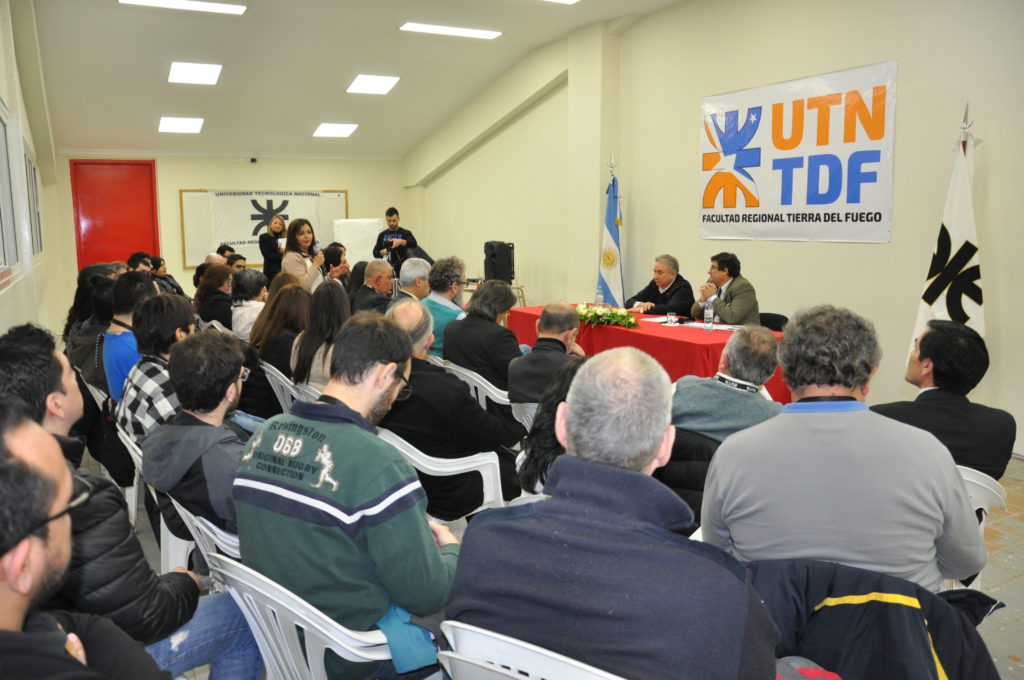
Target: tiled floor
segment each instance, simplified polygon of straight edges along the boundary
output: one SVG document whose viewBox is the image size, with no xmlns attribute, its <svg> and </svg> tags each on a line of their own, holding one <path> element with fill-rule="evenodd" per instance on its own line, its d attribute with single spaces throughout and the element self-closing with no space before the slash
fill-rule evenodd
<svg viewBox="0 0 1024 680">
<path fill-rule="evenodd" d="M 1007 492 L 1007 511 L 994 509 L 987 518 L 985 539 L 989 554 L 988 564 L 982 573 L 983 584 L 982 590 L 1005 603 L 1006 607 L 994 613 L 978 627 L 1003 679 L 1024 679 L 1024 461 L 1014 457 L 1001 481 Z"/>
</svg>

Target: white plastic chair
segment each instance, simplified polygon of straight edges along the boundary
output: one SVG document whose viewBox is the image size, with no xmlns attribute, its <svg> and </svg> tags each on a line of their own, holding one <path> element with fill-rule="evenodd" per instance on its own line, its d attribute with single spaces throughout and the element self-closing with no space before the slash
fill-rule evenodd
<svg viewBox="0 0 1024 680">
<path fill-rule="evenodd" d="M 467 514 L 473 514 L 488 508 L 501 507 L 505 505 L 502 494 L 498 458 L 495 452 L 485 452 L 453 459 L 440 458 L 427 455 L 390 430 L 378 427 L 378 437 L 394 446 L 416 470 L 432 476 L 449 476 L 469 472 L 477 472 L 482 476 L 483 500 L 481 505 Z"/>
<path fill-rule="evenodd" d="M 260 364 L 263 369 L 268 381 L 284 412 L 288 413 L 293 403 L 298 397 L 294 384 L 280 371 L 266 361 L 260 361 Z"/>
<path fill-rule="evenodd" d="M 134 527 L 137 517 L 138 491 L 141 486 L 141 472 L 137 467 L 136 469 L 132 485 L 122 489 L 126 502 L 130 524 Z M 83 380 L 83 384 L 85 384 L 89 393 L 94 400 L 101 413 L 103 413 L 109 396 L 97 387 Z M 105 467 L 101 465 L 103 474 L 113 481 L 112 477 Z"/>
<path fill-rule="evenodd" d="M 499 389 L 475 372 L 446 360 L 444 365 L 445 369 L 457 377 L 468 385 L 471 393 L 478 401 L 482 409 L 486 409 L 488 400 L 500 405 L 510 405 L 507 391 Z"/>
<path fill-rule="evenodd" d="M 445 360 L 439 356 L 427 353 L 426 360 L 430 363 L 436 366 L 444 368 L 445 366 Z"/>
<path fill-rule="evenodd" d="M 441 623 L 441 628 L 448 640 L 454 654 L 439 652 L 439 661 L 454 680 L 485 680 L 510 677 L 550 680 L 625 680 L 621 677 L 535 645 L 458 621 L 448 620 Z M 480 663 L 508 672 L 506 674 L 484 674 Z M 463 660 L 475 660 L 476 664 L 463 663 Z M 452 663 L 454 655 L 458 663 Z M 474 675 L 474 669 L 480 673 Z"/>
<path fill-rule="evenodd" d="M 222 530 L 204 517 L 197 516 L 185 508 L 172 497 L 171 502 L 188 529 L 205 560 L 212 554 L 223 554 L 236 559 L 240 559 L 238 536 Z M 219 591 L 226 591 L 226 584 L 214 578 L 213 589 Z"/>
<path fill-rule="evenodd" d="M 183 540 L 174 535 L 169 529 L 161 512 L 160 521 L 160 567 L 161 573 L 167 573 L 178 567 L 187 567 L 189 555 L 194 545 L 192 541 Z M 142 451 L 132 438 L 119 426 L 117 426 L 118 436 L 128 451 L 135 465 L 139 480 L 141 480 L 142 460 Z M 155 502 L 156 496 L 152 488 L 146 485 Z"/>
<path fill-rule="evenodd" d="M 964 481 L 972 509 L 976 511 L 982 509 L 982 516 L 978 526 L 984 541 L 984 532 L 986 519 L 991 508 L 1006 509 L 1006 492 L 999 482 L 986 474 L 968 467 L 958 465 L 957 468 Z M 965 587 L 958 581 L 946 578 L 943 589 L 953 589 Z M 971 589 L 981 590 L 981 571 L 969 585 Z"/>
<path fill-rule="evenodd" d="M 234 335 L 233 331 L 224 326 L 219 320 L 213 319 L 206 323 L 206 328 L 211 328 L 223 333 L 230 335 Z"/>
<path fill-rule="evenodd" d="M 532 426 L 539 403 L 511 403 L 512 416 L 529 431 Z"/>
<path fill-rule="evenodd" d="M 321 395 L 322 391 L 306 383 L 298 383 L 293 385 L 297 401 L 308 402 L 315 402 Z"/>
<path fill-rule="evenodd" d="M 213 554 L 208 559 L 211 574 L 225 584 L 242 611 L 251 629 L 265 663 L 268 680 L 326 680 L 325 653 L 328 648 L 344 659 L 357 662 L 384 661 L 392 657 L 382 631 L 355 632 L 345 628 L 293 593 L 250 568 L 225 556 Z"/>
</svg>

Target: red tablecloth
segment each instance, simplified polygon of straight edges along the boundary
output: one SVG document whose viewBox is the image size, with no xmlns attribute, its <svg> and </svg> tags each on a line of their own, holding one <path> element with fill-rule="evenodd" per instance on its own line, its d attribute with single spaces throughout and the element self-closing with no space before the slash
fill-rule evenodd
<svg viewBox="0 0 1024 680">
<path fill-rule="evenodd" d="M 670 327 L 657 323 L 644 321 L 641 313 L 638 329 L 630 329 L 614 326 L 582 324 L 577 343 L 590 355 L 615 347 L 632 346 L 647 352 L 661 363 L 673 381 L 685 375 L 711 377 L 716 373 L 721 353 L 731 334 L 723 330 L 708 332 L 702 329 L 682 326 Z M 536 322 L 543 310 L 542 306 L 512 308 L 506 326 L 515 333 L 520 344 L 532 345 L 536 339 Z M 778 369 L 766 386 L 775 401 L 782 403 L 791 402 L 791 393 L 781 380 L 781 369 Z"/>
</svg>

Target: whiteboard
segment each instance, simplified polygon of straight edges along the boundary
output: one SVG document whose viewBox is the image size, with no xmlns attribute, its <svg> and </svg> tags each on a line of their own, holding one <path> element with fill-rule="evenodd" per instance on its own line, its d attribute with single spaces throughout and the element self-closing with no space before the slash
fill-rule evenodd
<svg viewBox="0 0 1024 680">
<path fill-rule="evenodd" d="M 379 233 L 384 230 L 385 224 L 383 218 L 367 218 L 365 219 L 335 219 L 333 223 L 334 240 L 345 245 L 347 259 L 351 266 L 360 261 L 368 261 L 373 258 L 372 251 Z"/>
<path fill-rule="evenodd" d="M 181 221 L 182 253 L 182 265 L 184 269 L 194 269 L 203 262 L 209 253 L 215 251 L 218 245 L 213 237 L 213 223 L 209 189 L 180 189 L 179 194 Z M 330 226 L 337 218 L 348 218 L 348 190 L 330 189 L 320 191 L 342 193 L 342 200 L 325 205 L 321 213 L 322 224 L 313 223 L 314 231 L 322 234 L 330 233 Z M 246 256 L 248 267 L 262 267 L 262 256 L 258 248 L 257 239 L 253 237 L 251 244 L 236 247 L 236 251 Z M 372 249 L 373 241 L 367 249 Z M 311 223 L 314 217 L 310 216 Z"/>
</svg>

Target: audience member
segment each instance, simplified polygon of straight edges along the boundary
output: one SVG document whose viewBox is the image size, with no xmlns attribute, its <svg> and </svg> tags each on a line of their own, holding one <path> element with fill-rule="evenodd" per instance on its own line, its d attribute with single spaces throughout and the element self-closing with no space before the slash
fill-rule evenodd
<svg viewBox="0 0 1024 680">
<path fill-rule="evenodd" d="M 33 605 L 46 600 L 58 586 L 67 570 L 71 554 L 71 520 L 68 512 L 89 500 L 89 488 L 76 489 L 54 439 L 32 420 L 27 407 L 16 399 L 0 400 L 0 566 L 0 668 L 8 678 L 122 678 L 134 680 L 167 679 L 171 674 L 161 671 L 150 656 L 107 618 L 60 611 L 41 612 Z"/>
<path fill-rule="evenodd" d="M 96 281 L 107 278 L 112 271 L 111 265 L 100 263 L 84 267 L 78 274 L 76 291 L 65 324 L 61 337 L 66 342 L 76 334 L 79 325 L 86 323 L 92 314 L 91 303 L 92 291 Z"/>
<path fill-rule="evenodd" d="M 425 495 L 412 469 L 398 451 L 376 437 L 375 427 L 405 383 L 411 349 L 408 335 L 380 316 L 357 313 L 338 334 L 332 354 L 332 377 L 318 403 L 295 402 L 290 413 L 270 418 L 254 435 L 241 463 L 233 488 L 243 562 L 306 600 L 330 618 L 353 630 L 368 630 L 377 624 L 387 632 L 402 608 L 420 617 L 435 613 L 446 600 L 458 555 L 458 542 L 447 528 L 427 521 Z M 354 664 L 331 656 L 326 660 L 330 677 L 367 677 L 375 664 Z"/>
<path fill-rule="evenodd" d="M 308 321 L 304 330 L 300 332 L 293 344 L 290 357 L 291 377 L 295 383 L 307 383 L 318 390 L 323 390 L 330 378 L 331 355 L 333 350 L 335 337 L 350 316 L 347 295 L 340 285 L 323 285 L 313 294 L 310 304 Z"/>
<path fill-rule="evenodd" d="M 278 292 L 285 286 L 290 284 L 301 285 L 300 281 L 294 275 L 282 273 L 279 273 L 271 282 L 268 291 L 268 296 L 266 302 L 269 305 Z"/>
<path fill-rule="evenodd" d="M 574 306 L 564 302 L 555 302 L 546 306 L 536 324 L 537 338 L 530 353 L 513 359 L 508 368 L 508 388 L 510 401 L 514 403 L 537 404 L 560 367 L 568 361 L 570 353 L 585 357 L 585 352 L 575 342 L 579 329 L 579 317 Z"/>
<path fill-rule="evenodd" d="M 703 435 L 720 442 L 733 433 L 762 422 L 778 414 L 782 408 L 781 404 L 764 398 L 763 387 L 776 370 L 778 341 L 771 331 L 761 326 L 749 326 L 737 330 L 728 341 L 721 355 L 717 374 L 710 379 L 691 375 L 683 376 L 675 384 L 672 408 L 672 422 L 676 427 Z"/>
<path fill-rule="evenodd" d="M 653 279 L 648 285 L 625 303 L 626 308 L 650 314 L 660 314 L 675 313 L 682 316 L 692 315 L 690 311 L 694 301 L 692 286 L 679 272 L 679 261 L 669 253 L 656 257 L 653 272 Z"/>
<path fill-rule="evenodd" d="M 187 297 L 184 291 L 172 275 L 167 272 L 166 261 L 161 257 L 155 256 L 151 258 L 152 266 L 152 273 L 155 281 L 162 294 L 173 294 Z"/>
<path fill-rule="evenodd" d="M 502 325 L 515 302 L 515 297 L 508 283 L 498 280 L 489 280 L 480 284 L 467 305 L 465 318 L 448 323 L 444 330 L 445 338 L 443 346 L 444 358 L 476 372 L 499 389 L 508 390 L 508 368 L 511 360 L 523 355 L 514 334 Z"/>
<path fill-rule="evenodd" d="M 525 442 L 523 460 L 519 466 L 518 475 L 521 486 L 528 493 L 541 493 L 546 482 L 549 469 L 557 457 L 565 454 L 565 449 L 555 435 L 555 416 L 558 405 L 565 401 L 572 381 L 588 357 L 572 355 L 553 375 L 550 383 L 542 394 Z"/>
<path fill-rule="evenodd" d="M 403 264 L 399 279 L 400 288 L 395 299 L 407 298 L 422 300 L 430 293 L 429 278 L 429 273 L 431 266 L 425 259 L 412 257 L 406 260 Z"/>
<path fill-rule="evenodd" d="M 177 522 L 177 512 L 166 496 L 170 496 L 187 510 L 232 533 L 236 532 L 235 511 L 232 499 L 232 485 L 244 446 L 236 431 L 225 425 L 225 415 L 237 405 L 249 369 L 243 369 L 243 355 L 237 338 L 211 329 L 189 336 L 171 348 L 168 368 L 170 380 L 182 409 L 169 421 L 155 428 L 142 443 L 144 480 L 157 491 L 162 513 L 169 526 Z"/>
<path fill-rule="evenodd" d="M 101 390 L 105 394 L 109 392 L 103 365 L 103 347 L 104 337 L 113 317 L 113 296 L 114 280 L 103 277 L 94 277 L 91 282 L 90 306 L 91 314 L 86 320 L 76 326 L 73 334 L 66 339 L 65 351 L 72 365 L 79 369 L 85 381 Z"/>
<path fill-rule="evenodd" d="M 728 437 L 713 456 L 705 487 L 702 517 L 703 540 L 745 561 L 773 559 L 812 559 L 836 562 L 909 580 L 937 593 L 944 578 L 963 578 L 978 572 L 986 560 L 985 549 L 962 480 L 946 448 L 930 434 L 869 411 L 864 402 L 881 354 L 873 324 L 848 310 L 825 305 L 799 311 L 789 320 L 777 354 L 795 402 L 785 406 L 780 415 Z"/>
<path fill-rule="evenodd" d="M 140 357 L 133 331 L 132 321 L 134 309 L 145 300 L 158 292 L 150 274 L 142 272 L 129 272 L 116 279 L 113 291 L 113 317 L 103 340 L 103 363 L 109 396 L 116 402 L 120 401 L 127 376 Z"/>
<path fill-rule="evenodd" d="M 668 460 L 676 430 L 669 423 L 671 387 L 667 374 L 652 358 L 632 347 L 605 351 L 586 362 L 572 382 L 567 401 L 559 405 L 555 425 L 557 436 L 569 453 L 556 459 L 545 489 L 550 500 L 486 511 L 469 523 L 446 617 L 538 645 L 623 677 L 651 679 L 687 677 L 700 678 L 773 679 L 779 633 L 749 581 L 746 567 L 711 547 L 675 533 L 693 521 L 688 506 L 649 475 Z"/>
<path fill-rule="evenodd" d="M 346 289 L 349 295 L 350 300 L 354 299 L 356 292 L 363 286 L 365 279 L 365 272 L 368 262 L 366 261 L 358 261 L 352 268 L 347 278 Z"/>
<path fill-rule="evenodd" d="M 128 375 L 123 396 L 113 413 L 120 428 L 138 443 L 158 425 L 169 421 L 179 409 L 179 402 L 168 375 L 167 363 L 171 346 L 194 331 L 194 318 L 189 302 L 180 296 L 159 295 L 147 300 L 138 307 L 135 314 L 136 336 L 141 357 Z"/>
<path fill-rule="evenodd" d="M 211 262 L 211 264 L 221 264 L 219 263 L 227 264 L 226 259 L 227 258 L 235 253 L 235 249 L 231 246 L 227 244 L 223 243 L 218 246 L 216 250 L 216 254 L 224 258 L 225 258 L 224 262 Z"/>
<path fill-rule="evenodd" d="M 458 257 L 447 257 L 436 260 L 429 271 L 428 282 L 431 292 L 423 301 L 434 319 L 434 342 L 428 351 L 435 356 L 443 356 L 443 344 L 445 327 L 452 321 L 465 318 L 466 313 L 462 308 L 462 293 L 467 283 L 465 279 L 465 263 Z"/>
<path fill-rule="evenodd" d="M 191 668 L 213 663 L 214 673 L 252 668 L 252 672 L 227 677 L 259 677 L 259 654 L 243 616 L 227 593 L 199 599 L 198 577 L 182 569 L 159 577 L 151 571 L 129 521 L 124 496 L 108 478 L 83 471 L 73 472 L 75 489 L 91 489 L 90 500 L 70 510 L 73 548 L 68 576 L 41 606 L 106 616 L 132 637 L 151 646 L 147 649 L 162 666 L 175 672 L 175 676 Z M 54 363 L 64 358 L 55 352 L 52 335 L 38 327 L 26 325 L 11 330 L 0 341 L 0 394 L 5 402 L 14 397 L 29 405 L 34 420 L 55 437 L 66 458 L 71 450 L 81 450 L 81 443 L 67 435 L 84 402 L 65 359 L 62 371 Z M 229 644 L 208 639 L 211 628 L 223 632 Z M 12 351 L 4 344 L 17 337 L 19 349 Z M 55 361 L 30 360 L 50 354 Z M 173 644 L 165 639 L 177 632 L 179 637 Z M 59 382 L 53 382 L 55 370 L 59 371 Z"/>
<path fill-rule="evenodd" d="M 247 260 L 244 255 L 237 253 L 230 254 L 227 259 L 227 266 L 230 267 L 235 274 L 246 269 Z"/>
<path fill-rule="evenodd" d="M 232 304 L 231 299 L 233 271 L 229 266 L 216 264 L 209 267 L 203 275 L 195 295 L 196 311 L 199 317 L 207 324 L 213 321 L 217 321 L 230 331 L 232 327 Z"/>
<path fill-rule="evenodd" d="M 233 276 L 232 289 L 231 328 L 235 335 L 248 343 L 251 330 L 257 318 L 264 308 L 268 296 L 266 275 L 254 269 L 244 269 Z"/>
<path fill-rule="evenodd" d="M 311 294 L 298 284 L 290 284 L 281 288 L 278 293 L 266 306 L 257 319 L 250 334 L 250 344 L 258 349 L 259 358 L 273 366 L 287 376 L 291 377 L 290 357 L 296 336 L 305 329 L 308 323 Z M 287 274 L 283 273 L 276 277 L 279 279 Z"/>
<path fill-rule="evenodd" d="M 433 321 L 428 310 L 417 299 L 399 299 L 389 309 L 385 316 L 409 334 L 413 352 L 408 383 L 411 391 L 406 399 L 397 401 L 381 424 L 430 456 L 449 459 L 461 458 L 485 451 L 494 451 L 498 456 L 504 500 L 511 500 L 521 494 L 516 474 L 515 455 L 510 449 L 527 434 L 519 423 L 509 423 L 483 409 L 471 395 L 465 383 L 443 369 L 426 362 L 427 349 L 432 341 Z M 427 512 L 432 517 L 449 521 L 465 516 L 484 502 L 480 475 L 474 472 L 448 476 L 433 476 L 417 473 L 427 495 Z M 406 261 L 404 272 L 413 264 L 411 259 Z"/>
<path fill-rule="evenodd" d="M 1012 455 L 1016 431 L 1014 416 L 1001 410 L 970 402 L 966 395 L 974 389 L 984 376 L 989 366 L 989 355 L 983 338 L 972 328 L 952 321 L 930 320 L 927 329 L 916 339 L 908 360 L 906 381 L 921 389 L 915 401 L 904 401 L 872 406 L 873 411 L 932 433 L 949 450 L 957 464 L 975 469 L 997 479 L 1001 478 Z"/>
<path fill-rule="evenodd" d="M 741 325 L 760 324 L 760 316 L 755 290 L 751 283 L 740 274 L 741 266 L 737 256 L 731 253 L 723 252 L 712 256 L 709 272 L 709 281 L 700 286 L 700 298 L 691 307 L 691 316 L 702 320 L 704 308 L 711 304 L 716 322 Z"/>
<path fill-rule="evenodd" d="M 347 293 L 347 285 L 349 270 L 350 269 L 347 260 L 347 251 L 344 245 L 338 242 L 333 242 L 324 249 L 324 263 L 321 270 L 325 277 L 325 282 L 333 282 L 340 285 L 345 288 Z M 332 279 L 329 275 L 332 269 L 337 267 L 341 267 L 342 274 Z"/>
<path fill-rule="evenodd" d="M 143 251 L 137 251 L 130 255 L 127 262 L 127 271 L 135 271 L 151 273 L 153 269 L 150 255 Z"/>
<path fill-rule="evenodd" d="M 394 271 L 400 273 L 404 263 L 409 256 L 409 250 L 417 247 L 417 240 L 410 230 L 399 226 L 400 216 L 398 210 L 393 207 L 389 207 L 384 215 L 388 227 L 378 234 L 372 253 L 373 258 L 382 258 L 390 264 Z"/>
<path fill-rule="evenodd" d="M 286 242 L 286 251 L 282 259 L 282 271 L 295 275 L 306 290 L 311 292 L 325 279 L 319 268 L 324 262 L 324 252 L 317 250 L 315 237 L 311 223 L 305 219 L 299 218 L 292 220 L 288 228 Z M 329 278 L 337 278 L 344 273 L 342 266 L 330 269 Z"/>
<path fill-rule="evenodd" d="M 375 259 L 368 263 L 365 270 L 363 285 L 358 288 L 352 300 L 352 313 L 363 311 L 373 311 L 383 314 L 389 302 L 393 283 L 393 272 L 391 267 L 385 260 Z"/>
<path fill-rule="evenodd" d="M 272 217 L 267 226 L 267 231 L 260 235 L 258 242 L 261 253 L 264 259 L 263 272 L 269 282 L 273 282 L 274 278 L 281 270 L 281 262 L 285 249 L 279 240 L 286 238 L 287 230 L 284 218 L 279 215 Z"/>
</svg>

